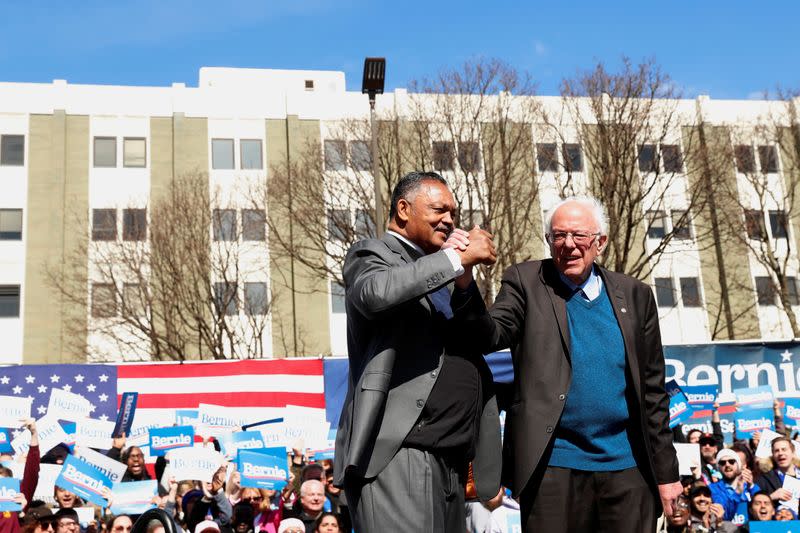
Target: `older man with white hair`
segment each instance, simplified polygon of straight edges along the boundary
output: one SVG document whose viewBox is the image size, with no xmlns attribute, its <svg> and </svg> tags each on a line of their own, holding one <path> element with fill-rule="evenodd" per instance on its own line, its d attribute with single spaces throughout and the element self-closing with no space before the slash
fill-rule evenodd
<svg viewBox="0 0 800 533">
<path fill-rule="evenodd" d="M 323 513 L 325 501 L 325 489 L 324 484 L 319 480 L 313 478 L 302 483 L 300 491 L 299 505 L 295 504 L 292 510 L 285 509 L 284 514 L 284 518 L 296 518 L 302 521 L 305 526 L 307 532 L 313 532 L 315 520 Z"/>
<path fill-rule="evenodd" d="M 514 368 L 513 396 L 505 426 L 503 482 L 519 497 L 524 531 L 571 532 L 594 531 L 654 531 L 662 505 L 668 513 L 681 490 L 669 422 L 669 400 L 664 387 L 664 363 L 656 305 L 651 288 L 637 279 L 601 268 L 594 262 L 607 246 L 608 234 L 603 206 L 590 197 L 570 197 L 555 205 L 547 222 L 551 259 L 523 262 L 506 269 L 499 294 L 490 311 L 466 318 L 460 331 L 487 353 L 510 346 Z M 471 268 L 455 283 L 462 288 L 471 281 Z"/>
</svg>

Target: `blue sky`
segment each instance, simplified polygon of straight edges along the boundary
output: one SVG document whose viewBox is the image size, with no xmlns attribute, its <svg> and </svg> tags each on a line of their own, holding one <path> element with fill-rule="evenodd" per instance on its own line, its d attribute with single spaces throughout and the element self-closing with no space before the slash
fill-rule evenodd
<svg viewBox="0 0 800 533">
<path fill-rule="evenodd" d="M 419 1 L 371 2 L 355 0 L 255 0 L 239 1 L 175 0 L 35 2 L 4 0 L 0 25 L 0 81 L 49 82 L 57 78 L 79 83 L 165 86 L 177 81 L 195 87 L 200 66 L 344 70 L 349 90 L 359 90 L 363 57 L 371 55 L 387 57 L 387 89 L 406 86 L 412 80 L 434 75 L 439 69 L 455 67 L 476 56 L 497 57 L 522 70 L 528 70 L 539 83 L 539 94 L 557 94 L 560 80 L 601 60 L 614 69 L 623 53 L 635 60 L 653 56 L 687 97 L 705 93 L 715 98 L 748 98 L 779 86 L 800 89 L 800 1 L 720 1 L 616 2 L 523 2 Z"/>
</svg>

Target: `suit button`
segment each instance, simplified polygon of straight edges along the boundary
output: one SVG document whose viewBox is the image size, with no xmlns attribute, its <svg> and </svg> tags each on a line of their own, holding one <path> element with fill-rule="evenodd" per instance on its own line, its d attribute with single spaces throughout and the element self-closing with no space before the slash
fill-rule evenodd
<svg viewBox="0 0 800 533">
<path fill-rule="evenodd" d="M 564 401 L 566 397 L 565 394 L 560 394 L 558 398 L 560 401 Z"/>
<path fill-rule="evenodd" d="M 547 426 L 546 428 L 546 432 L 548 433 L 552 433 L 553 429 L 553 427 L 551 426 Z"/>
<path fill-rule="evenodd" d="M 436 371 L 432 371 L 430 374 L 431 379 L 432 378 L 436 378 L 437 374 L 437 372 Z"/>
<path fill-rule="evenodd" d="M 416 403 L 416 404 L 418 408 L 422 408 L 423 407 L 425 402 L 421 399 L 418 399 Z"/>
</svg>

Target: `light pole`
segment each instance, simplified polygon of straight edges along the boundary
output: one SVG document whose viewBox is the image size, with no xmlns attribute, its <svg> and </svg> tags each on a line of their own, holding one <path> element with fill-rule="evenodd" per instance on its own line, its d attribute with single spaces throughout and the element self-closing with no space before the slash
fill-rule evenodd
<svg viewBox="0 0 800 533">
<path fill-rule="evenodd" d="M 362 94 L 368 94 L 370 109 L 371 147 L 372 170 L 374 186 L 375 204 L 376 237 L 381 237 L 384 232 L 384 226 L 386 222 L 382 200 L 382 188 L 379 180 L 377 138 L 375 115 L 375 107 L 376 95 L 384 92 L 386 58 L 372 57 L 366 57 L 364 63 L 362 86 Z"/>
</svg>

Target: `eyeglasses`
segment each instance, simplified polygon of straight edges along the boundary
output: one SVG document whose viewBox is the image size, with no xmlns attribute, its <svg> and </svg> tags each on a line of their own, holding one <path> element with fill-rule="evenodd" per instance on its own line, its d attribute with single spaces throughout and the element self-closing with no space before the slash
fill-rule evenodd
<svg viewBox="0 0 800 533">
<path fill-rule="evenodd" d="M 721 465 L 725 465 L 727 464 L 731 465 L 735 464 L 738 462 L 734 459 L 721 459 L 717 462 Z"/>
<path fill-rule="evenodd" d="M 49 519 L 41 519 L 39 522 L 41 529 L 44 530 L 55 529 L 55 520 L 51 518 Z"/>
<path fill-rule="evenodd" d="M 565 242 L 568 236 L 571 236 L 574 243 L 580 246 L 589 246 L 600 234 L 600 232 L 593 233 L 583 232 L 570 232 L 556 231 L 548 235 L 549 241 L 553 244 L 559 245 Z"/>
<path fill-rule="evenodd" d="M 263 497 L 259 496 L 255 497 L 243 498 L 241 501 L 244 503 L 259 502 L 263 501 Z"/>
</svg>

